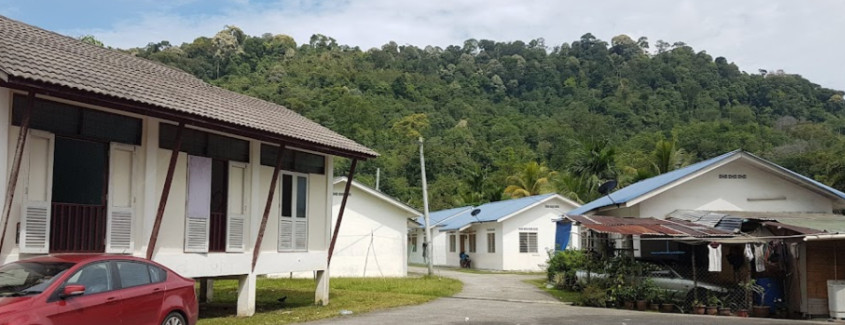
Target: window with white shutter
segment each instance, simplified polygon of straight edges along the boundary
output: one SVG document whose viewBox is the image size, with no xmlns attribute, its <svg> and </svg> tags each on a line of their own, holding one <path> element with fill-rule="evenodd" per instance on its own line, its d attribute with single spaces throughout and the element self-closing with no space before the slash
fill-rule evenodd
<svg viewBox="0 0 845 325">
<path fill-rule="evenodd" d="M 49 244 L 51 203 L 53 159 L 55 138 L 53 134 L 34 130 L 30 130 L 28 136 L 24 154 L 21 164 L 22 170 L 19 178 L 26 181 L 25 186 L 25 195 L 22 201 L 22 209 L 20 225 L 20 253 L 43 254 L 49 253 Z"/>
<path fill-rule="evenodd" d="M 128 254 L 132 253 L 134 246 L 133 239 L 134 205 L 133 176 L 135 165 L 135 146 L 112 143 L 110 150 L 110 168 L 106 237 L 106 252 Z"/>
<path fill-rule="evenodd" d="M 247 208 L 246 204 L 247 200 L 246 193 L 247 165 L 243 163 L 229 162 L 229 174 L 227 214 L 227 239 L 226 252 L 244 252 L 246 214 Z"/>
<path fill-rule="evenodd" d="M 211 207 L 211 178 L 212 158 L 194 156 L 188 155 L 188 181 L 186 209 L 186 217 L 185 252 L 198 252 L 203 253 L 208 252 L 209 242 L 209 230 Z"/>
<path fill-rule="evenodd" d="M 453 253 L 456 252 L 456 236 L 455 234 L 451 234 L 449 238 L 449 251 Z"/>
<path fill-rule="evenodd" d="M 496 252 L 495 247 L 495 233 L 491 232 L 487 232 L 487 252 L 490 253 L 494 253 Z"/>
<path fill-rule="evenodd" d="M 280 183 L 280 211 L 279 228 L 278 251 L 307 251 L 308 234 L 307 207 L 308 178 L 305 174 L 282 173 Z"/>
<path fill-rule="evenodd" d="M 468 243 L 469 249 L 468 249 L 470 253 L 475 253 L 476 251 L 476 234 L 474 233 L 468 235 Z"/>
</svg>

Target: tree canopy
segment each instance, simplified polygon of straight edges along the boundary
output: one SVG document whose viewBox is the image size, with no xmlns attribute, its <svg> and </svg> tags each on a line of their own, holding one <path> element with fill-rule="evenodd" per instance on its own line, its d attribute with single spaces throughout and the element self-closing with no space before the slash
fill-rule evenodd
<svg viewBox="0 0 845 325">
<path fill-rule="evenodd" d="M 233 25 L 220 32 L 176 47 L 165 41 L 127 50 L 136 55 L 178 67 L 218 86 L 278 103 L 380 152 L 382 156 L 359 165 L 357 180 L 374 185 L 376 169 L 381 169 L 381 190 L 412 205 L 421 206 L 417 136 L 424 136 L 431 208 L 435 210 L 466 204 L 476 204 L 508 198 L 505 189 L 525 176 L 528 163 L 545 168 L 545 187 L 582 202 L 597 198 L 596 185 L 609 179 L 619 179 L 620 186 L 735 149 L 744 149 L 840 189 L 845 189 L 845 102 L 842 91 L 823 88 L 797 75 L 777 71 L 743 72 L 725 57 L 713 57 L 682 42 L 657 41 L 652 49 L 646 37 L 615 36 L 609 44 L 588 33 L 570 43 L 547 45 L 543 39 L 507 42 L 469 39 L 460 45 L 414 47 L 393 42 L 368 50 L 341 44 L 329 36 L 315 35 L 300 45 L 287 35 L 249 36 Z M 344 173 L 350 162 L 338 159 L 336 174 Z M 520 187 L 532 193 L 533 177 Z"/>
</svg>

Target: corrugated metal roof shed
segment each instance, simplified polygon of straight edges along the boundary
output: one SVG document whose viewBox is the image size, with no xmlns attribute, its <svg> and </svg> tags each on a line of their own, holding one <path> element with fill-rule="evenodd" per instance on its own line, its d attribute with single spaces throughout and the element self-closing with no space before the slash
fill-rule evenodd
<svg viewBox="0 0 845 325">
<path fill-rule="evenodd" d="M 731 232 L 738 231 L 741 229 L 743 218 L 730 215 L 731 214 L 726 213 L 710 211 L 688 210 L 676 210 L 669 214 L 667 218 L 686 221 Z"/>
<path fill-rule="evenodd" d="M 652 218 L 631 218 L 604 216 L 567 215 L 563 218 L 580 223 L 581 226 L 603 233 L 616 233 L 626 235 L 651 236 L 680 237 L 732 237 L 738 235 L 734 233 L 689 222 L 678 220 L 679 221 L 664 220 Z"/>
<path fill-rule="evenodd" d="M 791 226 L 819 230 L 816 232 L 845 233 L 845 215 L 826 213 L 812 213 L 790 212 L 759 212 L 737 211 L 724 212 L 733 216 L 742 217 L 748 219 L 753 219 L 761 221 L 774 221 Z"/>
</svg>

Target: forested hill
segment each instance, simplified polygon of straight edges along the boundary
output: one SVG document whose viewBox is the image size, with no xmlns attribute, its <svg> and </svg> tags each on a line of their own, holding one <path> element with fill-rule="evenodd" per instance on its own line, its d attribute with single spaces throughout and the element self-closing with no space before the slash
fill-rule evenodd
<svg viewBox="0 0 845 325">
<path fill-rule="evenodd" d="M 614 178 L 625 184 L 736 149 L 744 149 L 840 189 L 845 189 L 845 103 L 842 92 L 823 88 L 799 76 L 778 71 L 741 72 L 728 58 L 716 57 L 681 43 L 649 42 L 645 37 L 635 41 L 622 34 L 607 42 L 587 34 L 567 44 L 544 44 L 543 40 L 504 42 L 472 39 L 446 48 L 403 46 L 392 42 L 377 49 L 367 50 L 340 44 L 328 36 L 316 35 L 303 45 L 284 35 L 249 36 L 232 26 L 215 35 L 173 47 L 166 41 L 127 51 L 183 69 L 216 85 L 284 105 L 381 153 L 381 157 L 361 164 L 355 179 L 374 186 L 377 167 L 381 169 L 380 189 L 416 207 L 422 206 L 417 135 L 424 136 L 431 210 L 509 198 L 505 191 L 515 196 L 552 191 L 586 202 L 596 197 L 596 184 Z M 339 161 L 336 174 L 346 173 L 349 161 Z"/>
</svg>

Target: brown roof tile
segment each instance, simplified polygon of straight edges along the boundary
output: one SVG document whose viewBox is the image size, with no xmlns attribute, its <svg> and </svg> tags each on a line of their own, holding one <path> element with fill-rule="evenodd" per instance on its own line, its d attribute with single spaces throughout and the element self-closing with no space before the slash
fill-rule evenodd
<svg viewBox="0 0 845 325">
<path fill-rule="evenodd" d="M 9 76 L 98 94 L 178 112 L 190 114 L 271 134 L 296 139 L 348 153 L 353 156 L 374 157 L 379 155 L 374 151 L 330 130 L 282 106 L 212 86 L 186 72 L 134 56 L 99 47 L 0 16 L 0 70 Z"/>
</svg>

